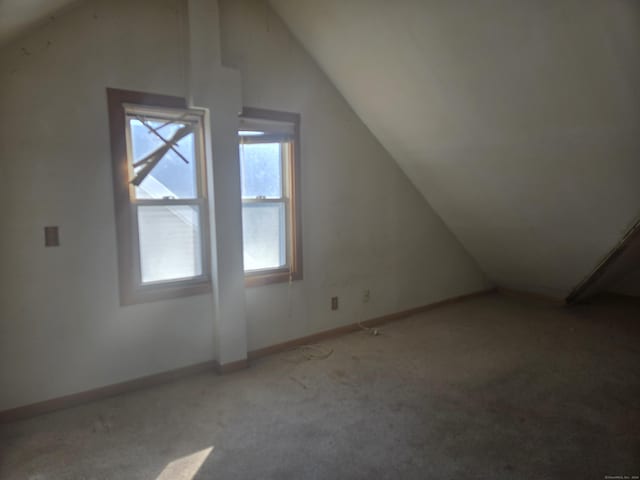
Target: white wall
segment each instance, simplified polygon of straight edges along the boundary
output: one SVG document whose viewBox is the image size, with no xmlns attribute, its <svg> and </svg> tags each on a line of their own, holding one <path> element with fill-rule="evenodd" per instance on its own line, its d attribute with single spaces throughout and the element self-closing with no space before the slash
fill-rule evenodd
<svg viewBox="0 0 640 480">
<path fill-rule="evenodd" d="M 240 177 L 240 169 L 237 136 L 238 124 L 238 113 L 242 108 L 239 71 L 221 67 L 218 1 L 213 0 L 187 0 L 188 9 L 189 67 L 189 91 L 187 96 L 191 104 L 208 109 L 205 147 L 207 152 L 208 168 L 209 205 L 213 220 L 210 224 L 211 237 L 214 241 L 212 256 L 212 276 L 214 307 L 214 333 L 218 363 L 223 367 L 234 362 L 246 360 L 247 348 L 246 316 L 243 267 Z"/>
<path fill-rule="evenodd" d="M 279 13 L 360 116 L 493 281 L 507 287 L 561 296 L 581 281 L 617 243 L 640 213 L 640 2 L 633 0 L 559 0 L 547 1 L 477 0 L 442 1 L 328 0 L 270 0 Z"/>
<path fill-rule="evenodd" d="M 372 318 L 486 288 L 488 284 L 476 265 L 387 153 L 367 129 L 266 3 L 259 0 L 222 0 L 220 4 L 223 64 L 239 69 L 242 75 L 244 105 L 301 113 L 303 245 L 304 279 L 293 283 L 249 288 L 247 294 L 249 351 L 255 349 L 363 319 Z M 330 296 L 339 296 L 340 308 L 333 313 L 330 309 Z M 362 298 L 364 289 L 371 290 L 371 302 L 364 304 Z"/>
<path fill-rule="evenodd" d="M 218 65 L 217 11 L 208 0 L 87 0 L 67 10 L 37 30 L 28 32 L 0 49 L 0 195 L 3 227 L 0 243 L 0 411 L 217 358 L 227 362 L 242 358 L 247 348 L 254 349 L 348 323 L 483 289 L 488 285 L 482 273 L 392 160 L 283 26 L 261 2 L 222 2 L 224 60 L 243 74 L 244 105 L 302 113 L 304 280 L 293 284 L 247 289 L 249 325 L 245 332 L 241 264 L 240 205 L 236 127 L 241 95 L 238 73 Z M 215 179 L 210 184 L 215 197 L 214 294 L 122 307 L 118 298 L 116 246 L 106 93 L 106 86 L 194 98 L 196 104 L 210 108 Z M 44 248 L 43 226 L 60 226 L 61 247 Z M 340 311 L 329 312 L 329 297 L 340 295 Z M 363 289 L 371 289 L 371 303 L 361 303 Z M 187 32 L 187 2 L 191 8 L 191 27 Z M 212 18 L 210 27 L 202 15 Z"/>
<path fill-rule="evenodd" d="M 112 87 L 183 96 L 187 93 L 186 65 L 185 2 L 170 0 L 98 0 L 81 3 L 38 30 L 27 33 L 0 50 L 0 185 L 3 197 L 0 286 L 0 410 L 214 359 L 215 351 L 212 296 L 204 295 L 126 307 L 119 306 L 111 162 L 105 87 Z M 60 225 L 61 247 L 43 248 L 43 226 Z"/>
<path fill-rule="evenodd" d="M 72 0 L 3 0 L 0 3 L 0 43 L 6 43 L 10 38 L 18 35 L 27 28 L 32 28 L 39 23 L 45 22 L 53 16 L 54 17 L 59 13 L 65 9 Z"/>
</svg>

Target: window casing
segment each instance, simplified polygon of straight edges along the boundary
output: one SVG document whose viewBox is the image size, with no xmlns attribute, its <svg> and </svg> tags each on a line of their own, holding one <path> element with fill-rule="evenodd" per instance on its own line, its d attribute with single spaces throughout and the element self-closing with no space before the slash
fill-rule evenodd
<svg viewBox="0 0 640 480">
<path fill-rule="evenodd" d="M 300 201 L 299 128 L 300 118 L 298 114 L 250 108 L 245 108 L 240 118 L 239 139 L 243 227 L 243 245 L 246 286 L 253 286 L 302 279 L 302 251 Z"/>
<path fill-rule="evenodd" d="M 204 139 L 204 111 L 186 108 L 185 99 L 108 89 L 118 249 L 121 304 L 125 305 L 208 292 L 211 288 L 208 212 Z"/>
</svg>

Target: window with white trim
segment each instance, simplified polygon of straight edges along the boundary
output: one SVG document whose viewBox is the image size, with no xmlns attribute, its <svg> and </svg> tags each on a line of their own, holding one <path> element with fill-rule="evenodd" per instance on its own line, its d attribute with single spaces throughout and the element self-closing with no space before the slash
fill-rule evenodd
<svg viewBox="0 0 640 480">
<path fill-rule="evenodd" d="M 119 260 L 121 303 L 128 304 L 202 293 L 210 290 L 207 196 L 204 138 L 204 112 L 196 109 L 187 109 L 183 99 L 109 89 L 109 98 Z"/>
<path fill-rule="evenodd" d="M 302 271 L 301 258 L 301 245 L 299 165 L 299 114 L 250 108 L 245 108 L 240 118 L 239 143 L 241 179 L 244 263 L 246 284 L 252 286 L 269 283 L 300 279 Z"/>
</svg>

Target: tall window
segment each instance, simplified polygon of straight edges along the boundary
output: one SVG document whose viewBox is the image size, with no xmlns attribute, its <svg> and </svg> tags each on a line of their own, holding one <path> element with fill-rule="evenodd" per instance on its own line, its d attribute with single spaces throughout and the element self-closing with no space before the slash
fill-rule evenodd
<svg viewBox="0 0 640 480">
<path fill-rule="evenodd" d="M 241 178 L 244 262 L 246 285 L 251 286 L 293 280 L 302 278 L 301 224 L 300 219 L 299 114 L 249 108 L 245 108 L 240 119 L 239 142 Z"/>
<path fill-rule="evenodd" d="M 184 100 L 179 98 L 108 89 L 118 240 L 121 303 L 129 304 L 200 293 L 210 290 L 208 250 L 207 199 L 204 155 L 203 112 L 195 109 L 187 109 Z"/>
</svg>

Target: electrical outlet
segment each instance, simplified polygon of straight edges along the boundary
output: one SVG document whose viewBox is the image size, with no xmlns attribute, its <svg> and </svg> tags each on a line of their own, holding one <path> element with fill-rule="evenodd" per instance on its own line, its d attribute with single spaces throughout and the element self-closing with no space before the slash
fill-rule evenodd
<svg viewBox="0 0 640 480">
<path fill-rule="evenodd" d="M 45 242 L 45 247 L 57 247 L 60 245 L 59 234 L 59 230 L 58 226 L 44 226 Z"/>
<path fill-rule="evenodd" d="M 338 310 L 338 297 L 336 296 L 331 298 L 331 310 Z"/>
<path fill-rule="evenodd" d="M 363 293 L 363 303 L 368 303 L 370 300 L 370 291 L 369 289 L 365 289 Z"/>
</svg>

